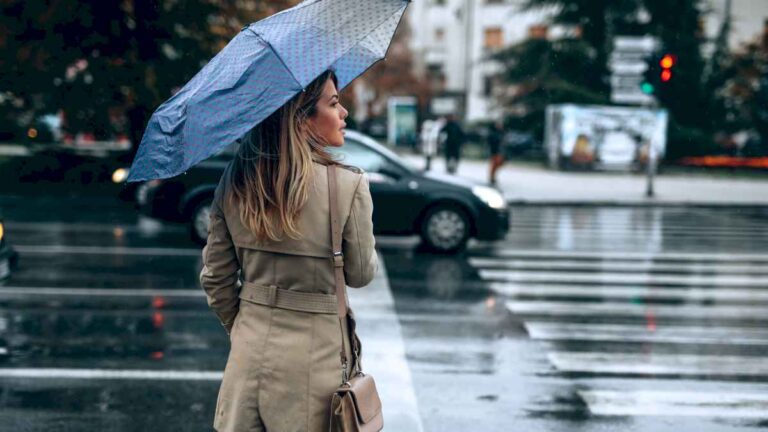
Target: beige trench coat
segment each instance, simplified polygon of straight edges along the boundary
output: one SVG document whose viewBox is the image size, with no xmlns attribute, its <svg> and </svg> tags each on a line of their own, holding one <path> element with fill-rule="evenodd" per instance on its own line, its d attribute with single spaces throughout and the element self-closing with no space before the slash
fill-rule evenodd
<svg viewBox="0 0 768 432">
<path fill-rule="evenodd" d="M 314 162 L 314 184 L 298 221 L 303 239 L 261 243 L 240 221 L 238 209 L 229 207 L 224 199 L 229 168 L 217 188 L 212 208 L 207 246 L 203 250 L 203 268 L 200 275 L 200 282 L 207 295 L 208 303 L 230 335 L 231 348 L 219 394 L 213 427 L 219 431 L 319 432 L 328 430 L 331 396 L 342 380 L 340 354 L 342 339 L 338 318 L 335 312 L 314 313 L 269 306 L 252 301 L 254 293 L 265 291 L 284 299 L 286 291 L 323 294 L 336 306 L 331 249 L 327 172 L 325 166 Z M 372 230 L 372 202 L 367 179 L 359 170 L 338 168 L 338 206 L 343 228 L 344 270 L 347 286 L 359 288 L 369 284 L 377 271 L 377 258 Z M 349 341 L 345 334 L 343 342 L 349 358 Z"/>
</svg>

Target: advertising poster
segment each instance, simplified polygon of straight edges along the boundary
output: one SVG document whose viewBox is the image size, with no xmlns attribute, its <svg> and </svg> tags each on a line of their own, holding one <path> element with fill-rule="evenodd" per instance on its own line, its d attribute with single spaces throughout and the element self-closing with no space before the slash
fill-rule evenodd
<svg viewBox="0 0 768 432">
<path fill-rule="evenodd" d="M 590 106 L 564 104 L 548 106 L 546 116 L 545 145 L 550 166 L 562 169 L 639 170 L 646 166 L 651 147 L 654 151 L 654 160 L 658 162 L 665 156 L 668 118 L 667 110 L 628 107 Z"/>
<path fill-rule="evenodd" d="M 412 97 L 390 97 L 388 105 L 388 143 L 391 145 L 415 147 L 418 136 L 418 107 L 416 98 Z"/>
</svg>

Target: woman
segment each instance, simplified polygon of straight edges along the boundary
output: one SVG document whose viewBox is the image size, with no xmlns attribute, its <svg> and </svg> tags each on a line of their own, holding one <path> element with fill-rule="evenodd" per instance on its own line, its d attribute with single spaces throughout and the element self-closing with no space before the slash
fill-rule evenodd
<svg viewBox="0 0 768 432">
<path fill-rule="evenodd" d="M 341 329 L 337 315 L 331 247 L 327 165 L 337 164 L 324 147 L 341 147 L 344 142 L 343 130 L 348 112 L 339 102 L 336 77 L 330 70 L 311 83 L 299 94 L 256 127 L 243 139 L 235 159 L 226 170 L 216 191 L 212 208 L 207 246 L 203 250 L 203 267 L 200 280 L 211 307 L 230 336 L 231 348 L 218 398 L 214 426 L 217 431 L 258 431 L 281 432 L 327 430 L 330 419 L 330 404 L 333 392 L 342 382 L 341 345 L 351 359 L 347 328 Z M 372 230 L 372 203 L 367 180 L 360 170 L 340 165 L 336 170 L 338 179 L 337 198 L 343 233 L 344 271 L 348 287 L 363 287 L 372 280 L 378 267 Z M 351 373 L 353 365 L 347 365 L 345 373 Z"/>
</svg>

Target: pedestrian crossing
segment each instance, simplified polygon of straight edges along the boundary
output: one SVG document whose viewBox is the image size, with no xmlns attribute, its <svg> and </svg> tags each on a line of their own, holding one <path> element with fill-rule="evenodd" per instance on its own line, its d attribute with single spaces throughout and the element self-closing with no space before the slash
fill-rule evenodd
<svg viewBox="0 0 768 432">
<path fill-rule="evenodd" d="M 509 246 L 512 241 L 487 253 L 470 257 L 468 262 L 514 318 L 520 320 L 527 334 L 545 350 L 547 363 L 540 372 L 578 382 L 578 396 L 593 416 L 688 416 L 743 419 L 768 419 L 768 319 L 768 253 L 722 253 L 713 248 L 682 252 L 638 250 L 631 245 L 596 250 L 515 248 Z M 721 226 L 707 241 L 734 241 L 741 238 L 768 239 L 768 228 L 759 223 L 732 230 Z M 528 220 L 521 222 L 522 236 L 559 230 L 558 224 Z M 701 235 L 700 226 L 688 230 L 682 222 L 666 240 Z M 684 388 L 659 388 L 655 382 L 659 380 L 687 382 Z M 572 239 L 588 238 L 591 232 L 600 230 L 599 225 L 588 225 Z M 630 379 L 632 386 L 617 387 L 614 382 Z M 629 226 L 613 225 L 608 232 L 627 230 Z M 712 387 L 713 382 L 729 386 L 724 392 Z M 701 382 L 702 392 L 689 384 Z"/>
</svg>

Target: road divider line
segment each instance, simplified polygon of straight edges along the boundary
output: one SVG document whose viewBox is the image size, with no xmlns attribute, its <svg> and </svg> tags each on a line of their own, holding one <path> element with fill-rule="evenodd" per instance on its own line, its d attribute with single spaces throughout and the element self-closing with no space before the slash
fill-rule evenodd
<svg viewBox="0 0 768 432">
<path fill-rule="evenodd" d="M 741 418 L 766 418 L 768 414 L 768 395 L 756 393 L 711 393 L 676 391 L 617 391 L 595 390 L 581 390 L 577 393 L 584 400 L 592 414 L 606 416 L 687 416 Z"/>
</svg>

